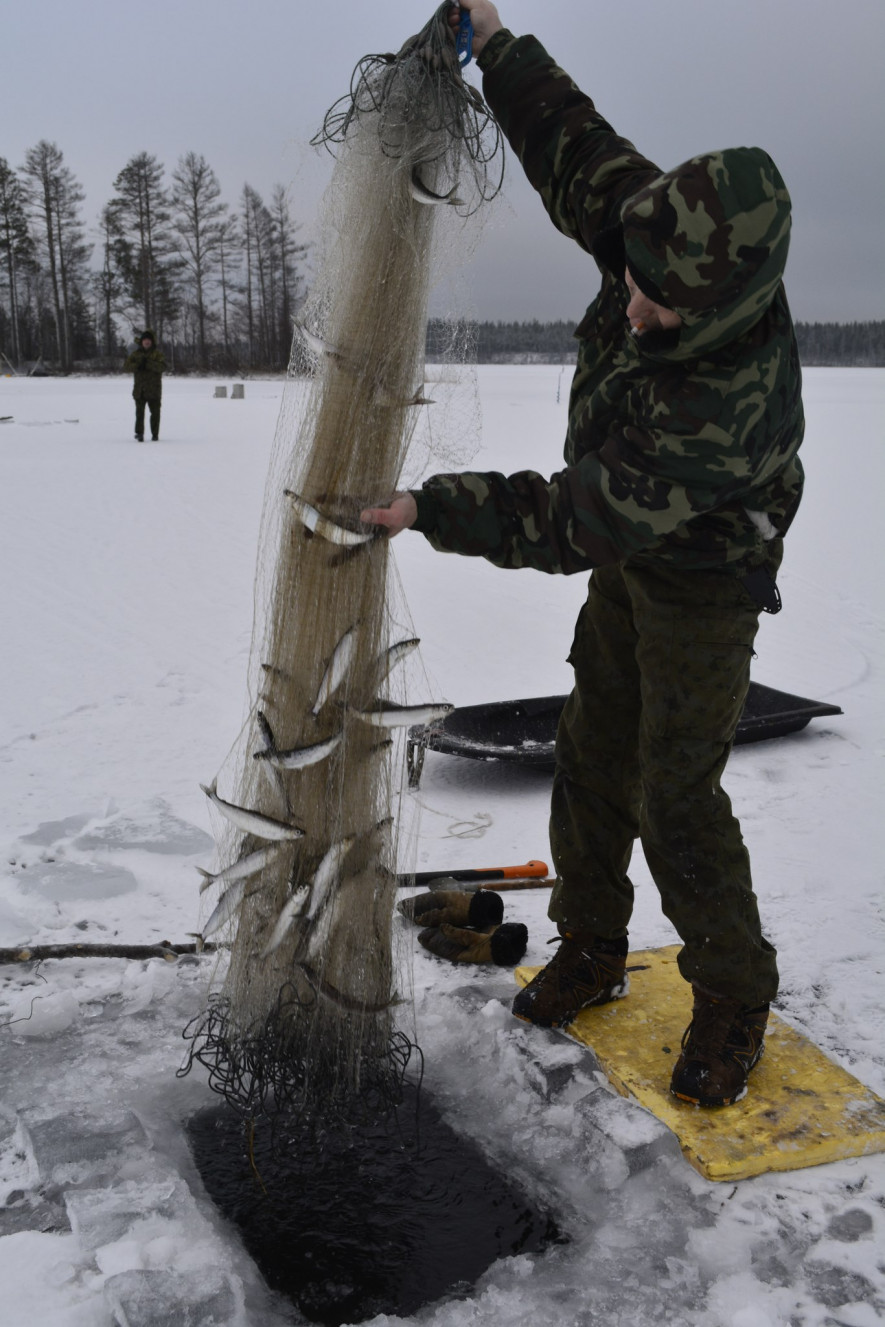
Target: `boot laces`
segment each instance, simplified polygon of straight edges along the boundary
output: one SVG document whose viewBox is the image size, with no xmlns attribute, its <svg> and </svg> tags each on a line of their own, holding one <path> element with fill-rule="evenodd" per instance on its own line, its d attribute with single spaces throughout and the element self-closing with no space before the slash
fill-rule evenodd
<svg viewBox="0 0 885 1327">
<path fill-rule="evenodd" d="M 595 953 L 576 940 L 567 936 L 554 936 L 546 943 L 551 944 L 560 941 L 560 947 L 551 958 L 544 972 L 556 980 L 560 988 L 572 992 L 583 992 L 589 987 L 604 985 L 601 972 L 606 957 Z"/>
<path fill-rule="evenodd" d="M 756 1041 L 751 1028 L 741 1017 L 742 1010 L 732 1000 L 715 1000 L 709 998 L 696 1003 L 691 1021 L 682 1037 L 682 1047 L 690 1056 L 705 1059 L 734 1059 L 742 1062 L 756 1056 Z"/>
</svg>

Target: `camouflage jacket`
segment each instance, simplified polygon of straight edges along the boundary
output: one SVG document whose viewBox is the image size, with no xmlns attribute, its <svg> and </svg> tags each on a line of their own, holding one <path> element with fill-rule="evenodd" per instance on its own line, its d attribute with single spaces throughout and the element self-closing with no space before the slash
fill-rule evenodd
<svg viewBox="0 0 885 1327">
<path fill-rule="evenodd" d="M 123 370 L 134 373 L 133 398 L 149 400 L 162 398 L 162 375 L 166 367 L 164 354 L 155 347 L 148 351 L 139 346 L 127 357 Z"/>
<path fill-rule="evenodd" d="M 727 566 L 737 574 L 765 559 L 793 519 L 802 491 L 802 467 L 796 455 L 804 430 L 797 346 L 782 282 L 790 229 L 790 197 L 772 160 L 759 148 L 737 148 L 696 157 L 666 174 L 619 136 L 533 37 L 516 38 L 505 29 L 489 40 L 480 57 L 486 98 L 556 226 L 593 255 L 603 275 L 600 291 L 577 330 L 579 353 L 571 394 L 564 469 L 547 479 L 535 472 L 436 475 L 417 492 L 418 528 L 440 550 L 483 556 L 498 565 L 570 573 L 621 560 L 662 560 L 685 569 Z M 628 294 L 623 277 L 626 265 L 644 294 L 682 315 L 679 329 L 632 336 L 625 317 Z"/>
</svg>

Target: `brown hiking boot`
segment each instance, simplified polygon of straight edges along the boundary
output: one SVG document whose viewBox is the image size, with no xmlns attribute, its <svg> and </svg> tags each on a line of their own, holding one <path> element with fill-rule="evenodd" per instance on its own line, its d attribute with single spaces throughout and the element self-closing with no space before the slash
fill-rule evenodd
<svg viewBox="0 0 885 1327">
<path fill-rule="evenodd" d="M 693 1018 L 683 1037 L 682 1050 L 673 1072 L 670 1087 L 671 1093 L 680 1099 L 701 1106 L 727 1106 L 746 1096 L 749 1073 L 761 1058 L 769 1010 L 768 1004 L 746 1009 L 738 1000 L 717 996 L 694 985 Z"/>
<path fill-rule="evenodd" d="M 629 982 L 625 972 L 628 947 L 627 938 L 610 941 L 591 936 L 580 938 L 565 932 L 553 958 L 515 998 L 512 1005 L 513 1014 L 524 1021 L 543 1027 L 560 1027 L 570 1023 L 582 1008 L 607 1003 L 626 994 Z"/>
</svg>

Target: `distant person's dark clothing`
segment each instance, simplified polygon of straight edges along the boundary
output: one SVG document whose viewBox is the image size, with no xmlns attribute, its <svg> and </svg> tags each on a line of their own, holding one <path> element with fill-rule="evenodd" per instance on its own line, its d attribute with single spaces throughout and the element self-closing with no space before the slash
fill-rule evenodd
<svg viewBox="0 0 885 1327">
<path fill-rule="evenodd" d="M 135 438 L 139 441 L 144 441 L 144 427 L 145 407 L 148 407 L 152 441 L 158 440 L 159 433 L 162 391 L 162 374 L 166 367 L 164 355 L 156 346 L 154 334 L 147 328 L 138 339 L 138 345 L 125 360 L 124 369 L 134 374 L 133 396 L 136 408 L 135 427 Z"/>
</svg>

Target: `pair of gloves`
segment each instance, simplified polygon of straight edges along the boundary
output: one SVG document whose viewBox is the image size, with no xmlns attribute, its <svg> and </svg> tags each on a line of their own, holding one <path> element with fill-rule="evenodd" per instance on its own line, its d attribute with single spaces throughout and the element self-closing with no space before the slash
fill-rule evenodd
<svg viewBox="0 0 885 1327">
<path fill-rule="evenodd" d="M 491 963 L 503 966 L 514 966 L 525 954 L 528 942 L 527 928 L 521 923 L 502 923 L 504 904 L 500 895 L 487 889 L 474 892 L 450 891 L 432 891 L 403 900 L 396 905 L 401 914 L 423 928 L 418 937 L 418 942 L 431 953 L 456 963 Z"/>
</svg>

